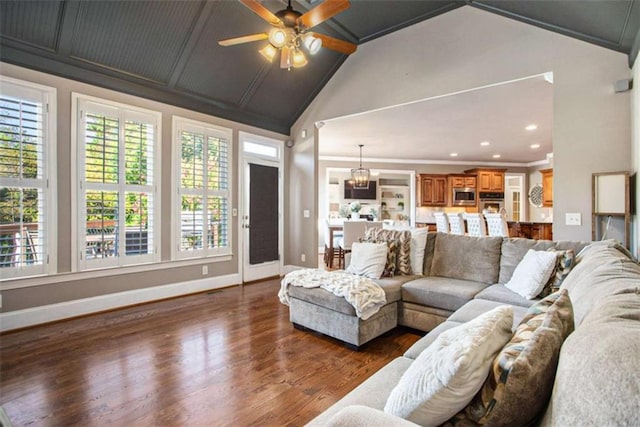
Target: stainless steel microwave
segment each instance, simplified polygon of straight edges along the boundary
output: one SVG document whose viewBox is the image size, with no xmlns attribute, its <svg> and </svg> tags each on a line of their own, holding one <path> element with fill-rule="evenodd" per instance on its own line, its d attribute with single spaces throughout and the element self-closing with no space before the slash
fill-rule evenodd
<svg viewBox="0 0 640 427">
<path fill-rule="evenodd" d="M 453 188 L 452 203 L 453 206 L 476 206 L 476 188 Z"/>
</svg>

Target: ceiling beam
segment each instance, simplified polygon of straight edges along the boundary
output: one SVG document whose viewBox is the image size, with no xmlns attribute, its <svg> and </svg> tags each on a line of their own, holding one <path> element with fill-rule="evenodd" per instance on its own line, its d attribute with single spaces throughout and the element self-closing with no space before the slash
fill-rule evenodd
<svg viewBox="0 0 640 427">
<path fill-rule="evenodd" d="M 62 12 L 58 22 L 58 30 L 56 48 L 57 54 L 67 57 L 71 56 L 72 46 L 75 26 L 77 21 L 80 8 L 80 2 L 76 1 L 66 1 L 62 3 Z"/>
<path fill-rule="evenodd" d="M 203 4 L 198 17 L 194 24 L 190 34 L 186 42 L 174 67 L 169 80 L 168 85 L 169 89 L 174 89 L 185 68 L 190 57 L 198 41 L 213 10 L 216 2 L 209 0 Z"/>
</svg>

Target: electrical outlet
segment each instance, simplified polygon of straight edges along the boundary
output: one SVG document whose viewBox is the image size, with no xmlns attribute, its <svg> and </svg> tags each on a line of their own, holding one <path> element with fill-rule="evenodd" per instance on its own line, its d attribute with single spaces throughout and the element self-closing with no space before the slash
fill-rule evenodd
<svg viewBox="0 0 640 427">
<path fill-rule="evenodd" d="M 310 211 L 308 210 L 303 210 L 303 217 L 306 218 L 310 218 Z"/>
<path fill-rule="evenodd" d="M 237 208 L 232 208 L 232 216 L 235 217 L 237 216 L 238 212 Z"/>
<path fill-rule="evenodd" d="M 565 224 L 571 226 L 580 226 L 581 224 L 581 214 L 579 213 L 566 213 L 565 216 Z"/>
<path fill-rule="evenodd" d="M 205 276 L 203 275 L 208 275 L 208 266 L 204 265 L 206 266 L 202 266 L 202 275 Z"/>
<path fill-rule="evenodd" d="M 306 262 L 306 256 L 305 254 L 301 254 L 301 262 Z"/>
<path fill-rule="evenodd" d="M 0 309 L 2 306 L 2 294 L 0 294 Z"/>
</svg>

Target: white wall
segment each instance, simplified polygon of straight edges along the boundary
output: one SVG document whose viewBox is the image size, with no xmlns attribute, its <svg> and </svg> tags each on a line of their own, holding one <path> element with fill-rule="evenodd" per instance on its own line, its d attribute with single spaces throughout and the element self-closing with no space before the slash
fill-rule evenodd
<svg viewBox="0 0 640 427">
<path fill-rule="evenodd" d="M 636 60 L 633 70 L 633 84 L 631 108 L 632 114 L 632 172 L 636 173 L 635 182 L 636 180 L 636 192 L 635 197 L 636 201 L 635 214 L 633 218 L 633 222 L 632 235 L 636 237 L 632 241 L 632 252 L 636 257 L 636 259 L 640 259 L 640 184 L 639 179 L 640 171 L 640 61 Z"/>
<path fill-rule="evenodd" d="M 359 46 L 357 52 L 350 56 L 292 128 L 292 137 L 297 138 L 302 129 L 313 130 L 315 122 L 350 114 L 534 75 L 550 71 L 554 72 L 554 236 L 558 239 L 591 239 L 591 173 L 596 172 L 630 169 L 631 145 L 630 93 L 613 94 L 613 82 L 631 76 L 626 55 L 467 6 L 455 10 Z M 290 230 L 292 252 L 315 237 L 301 227 Z M 583 221 L 581 226 L 568 227 L 563 224 L 566 212 L 581 212 Z M 316 197 L 317 189 L 309 178 L 308 187 L 314 189 L 313 193 L 292 193 L 291 197 L 300 198 L 302 203 L 310 205 Z M 313 152 L 315 157 L 314 169 L 300 174 L 316 179 L 318 134 L 315 133 Z M 290 167 L 296 169 L 294 154 Z"/>
</svg>

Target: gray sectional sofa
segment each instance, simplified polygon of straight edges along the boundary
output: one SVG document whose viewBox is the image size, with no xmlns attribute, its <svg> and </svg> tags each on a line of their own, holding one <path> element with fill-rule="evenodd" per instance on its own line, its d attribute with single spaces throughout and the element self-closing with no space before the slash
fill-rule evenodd
<svg viewBox="0 0 640 427">
<path fill-rule="evenodd" d="M 358 346 L 398 325 L 402 325 L 429 332 L 409 349 L 312 421 L 310 425 L 362 426 L 377 425 L 415 425 L 410 422 L 383 412 L 387 398 L 403 374 L 420 354 L 442 333 L 498 306 L 506 304 L 513 307 L 515 328 L 535 300 L 528 300 L 504 287 L 528 249 L 572 249 L 577 253 L 576 264 L 562 284 L 562 289 L 567 289 L 574 311 L 575 331 L 565 340 L 560 353 L 553 391 L 546 410 L 540 413 L 534 424 L 562 426 L 640 426 L 640 266 L 616 242 L 556 242 L 511 238 L 478 238 L 429 232 L 426 246 L 423 275 L 417 276 L 400 276 L 379 280 L 387 296 L 387 305 L 376 315 L 366 321 L 357 320 L 351 307 L 322 290 L 291 287 L 291 319 L 294 324 L 318 331 Z"/>
</svg>

